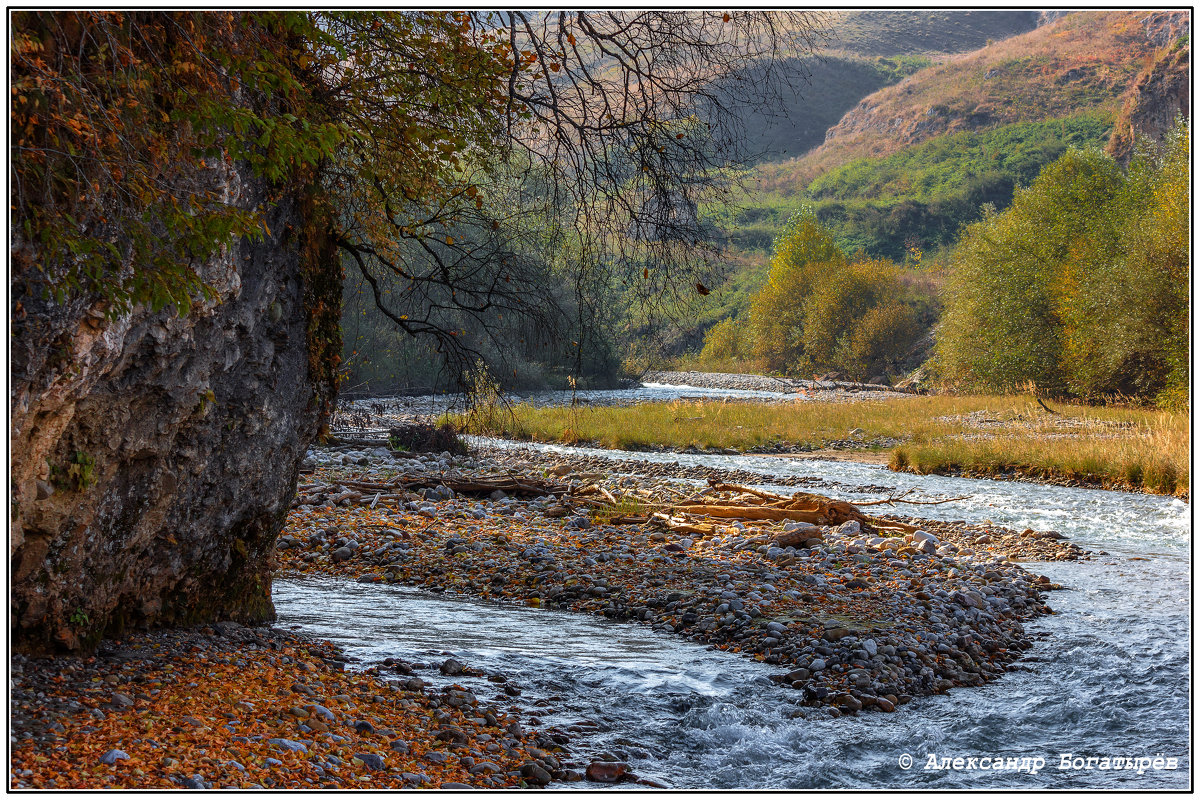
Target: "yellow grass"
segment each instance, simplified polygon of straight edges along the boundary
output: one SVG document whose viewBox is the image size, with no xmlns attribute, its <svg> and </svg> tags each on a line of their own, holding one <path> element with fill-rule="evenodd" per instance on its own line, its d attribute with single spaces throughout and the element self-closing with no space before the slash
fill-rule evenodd
<svg viewBox="0 0 1200 800">
<path fill-rule="evenodd" d="M 1019 474 L 1030 477 L 1070 479 L 1090 484 L 1185 496 L 1189 493 L 1189 427 L 1187 414 L 1133 408 L 1051 404 L 1057 414 L 1046 413 L 1030 396 L 916 396 L 907 398 L 841 403 L 797 401 L 777 404 L 718 401 L 678 401 L 623 407 L 537 408 L 522 406 L 457 423 L 471 432 L 534 441 L 592 444 L 613 449 L 684 448 L 753 450 L 779 443 L 819 448 L 835 441 L 897 439 L 902 443 L 891 449 L 891 467 L 924 473 Z M 863 432 L 852 438 L 855 427 Z"/>
</svg>

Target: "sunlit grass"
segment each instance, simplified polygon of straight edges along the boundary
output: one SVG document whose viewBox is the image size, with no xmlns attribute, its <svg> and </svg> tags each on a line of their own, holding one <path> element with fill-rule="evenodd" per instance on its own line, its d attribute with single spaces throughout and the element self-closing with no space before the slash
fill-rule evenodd
<svg viewBox="0 0 1200 800">
<path fill-rule="evenodd" d="M 1138 419 L 1091 418 L 1099 422 L 1128 422 L 1133 426 L 1113 430 L 1091 427 L 1070 435 L 1048 429 L 1016 430 L 986 437 L 974 437 L 957 434 L 903 443 L 892 451 L 890 466 L 923 474 L 962 471 L 979 475 L 1020 473 L 1028 477 L 1063 478 L 1098 485 L 1185 496 L 1190 493 L 1189 453 L 1190 433 L 1186 415 L 1135 410 L 1127 414 Z"/>
<path fill-rule="evenodd" d="M 1022 474 L 1033 477 L 1073 479 L 1096 485 L 1124 487 L 1165 494 L 1188 495 L 1190 429 L 1186 414 L 1132 408 L 1053 404 L 1056 414 L 1047 413 L 1029 396 L 916 396 L 887 400 L 838 403 L 798 401 L 779 404 L 711 401 L 676 401 L 624 407 L 536 408 L 522 405 L 481 418 L 455 420 L 470 432 L 522 440 L 594 445 L 614 449 L 689 448 L 751 450 L 781 443 L 820 449 L 834 441 L 896 439 L 902 442 L 891 451 L 891 467 L 925 473 L 960 471 L 983 474 Z"/>
</svg>

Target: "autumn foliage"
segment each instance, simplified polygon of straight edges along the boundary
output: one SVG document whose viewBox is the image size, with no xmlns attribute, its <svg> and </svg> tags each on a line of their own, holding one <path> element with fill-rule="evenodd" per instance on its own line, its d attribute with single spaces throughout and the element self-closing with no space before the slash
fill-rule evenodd
<svg viewBox="0 0 1200 800">
<path fill-rule="evenodd" d="M 20 240 L 14 257 L 15 274 L 32 283 L 51 287 L 58 300 L 77 293 L 97 294 L 116 312 L 138 302 L 158 308 L 174 302 L 185 313 L 195 296 L 208 293 L 194 267 L 236 237 L 262 234 L 258 210 L 227 196 L 220 186 L 236 158 L 249 162 L 257 172 L 274 180 L 316 163 L 338 134 L 334 127 L 287 121 L 286 114 L 307 100 L 296 70 L 294 18 L 207 12 L 18 11 L 13 14 L 11 147 L 14 218 Z"/>
<path fill-rule="evenodd" d="M 748 326 L 741 320 L 726 321 L 711 328 L 700 360 L 749 359 L 765 370 L 801 375 L 836 369 L 858 379 L 867 379 L 893 371 L 927 326 L 924 312 L 927 298 L 921 298 L 906 287 L 901 268 L 886 259 L 870 259 L 860 254 L 849 258 L 837 245 L 830 230 L 819 222 L 810 210 L 796 215 L 776 242 L 767 284 L 751 298 Z"/>
</svg>

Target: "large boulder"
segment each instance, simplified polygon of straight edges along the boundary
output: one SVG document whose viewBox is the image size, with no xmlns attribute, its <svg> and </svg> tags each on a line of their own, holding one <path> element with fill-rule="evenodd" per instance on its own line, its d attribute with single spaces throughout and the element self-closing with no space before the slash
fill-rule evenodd
<svg viewBox="0 0 1200 800">
<path fill-rule="evenodd" d="M 10 499 L 11 628 L 17 648 L 30 651 L 85 649 L 120 629 L 230 619 L 250 624 L 273 618 L 269 576 L 274 544 L 293 495 L 299 462 L 317 431 L 334 390 L 328 356 L 336 351 L 340 269 L 321 218 L 302 193 L 274 190 L 265 220 L 271 234 L 259 241 L 239 240 L 197 269 L 216 294 L 215 300 L 197 302 L 186 316 L 139 307 L 113 320 L 96 298 L 78 298 L 61 303 L 45 298 L 36 281 L 11 280 Z M 236 203 L 259 207 L 269 199 L 264 184 L 231 166 L 210 179 Z M 33 246 L 17 240 L 15 250 Z"/>
</svg>

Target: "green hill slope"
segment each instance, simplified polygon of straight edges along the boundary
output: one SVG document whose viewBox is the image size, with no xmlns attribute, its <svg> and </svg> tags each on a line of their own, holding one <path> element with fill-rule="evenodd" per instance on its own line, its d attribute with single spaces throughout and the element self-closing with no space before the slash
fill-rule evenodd
<svg viewBox="0 0 1200 800">
<path fill-rule="evenodd" d="M 944 134 L 1073 115 L 1086 110 L 1102 110 L 1116 114 L 1123 94 L 1158 48 L 1141 22 L 1149 16 L 1146 10 L 1105 10 L 1074 12 L 1049 25 L 985 46 L 973 52 L 951 56 L 865 98 L 828 131 L 824 143 L 804 156 L 766 171 L 768 183 L 804 186 L 823 173 L 857 158 L 882 156 Z"/>
</svg>

